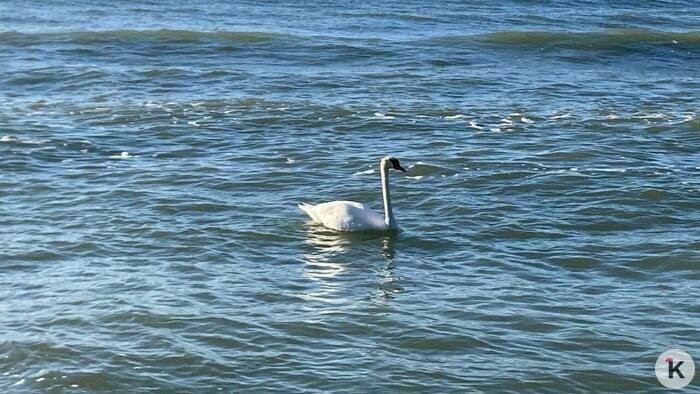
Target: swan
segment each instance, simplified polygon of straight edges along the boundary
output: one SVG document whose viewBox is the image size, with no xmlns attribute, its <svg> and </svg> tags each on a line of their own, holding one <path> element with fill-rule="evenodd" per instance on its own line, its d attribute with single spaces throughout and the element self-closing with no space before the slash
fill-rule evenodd
<svg viewBox="0 0 700 394">
<path fill-rule="evenodd" d="M 351 201 L 334 201 L 314 205 L 306 203 L 298 204 L 299 208 L 310 216 L 313 221 L 331 229 L 342 231 L 363 231 L 367 230 L 384 231 L 393 231 L 400 230 L 393 213 L 389 188 L 388 173 L 391 168 L 407 173 L 405 169 L 401 166 L 398 159 L 391 157 L 383 157 L 380 162 L 380 169 L 384 212 L 383 216 L 360 203 Z"/>
</svg>

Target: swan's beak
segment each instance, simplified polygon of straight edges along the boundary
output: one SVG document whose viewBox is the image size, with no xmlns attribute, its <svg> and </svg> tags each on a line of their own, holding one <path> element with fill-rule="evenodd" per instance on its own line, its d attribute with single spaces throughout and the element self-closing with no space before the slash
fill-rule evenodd
<svg viewBox="0 0 700 394">
<path fill-rule="evenodd" d="M 407 171 L 400 165 L 399 161 L 395 158 L 389 158 L 389 160 L 392 165 L 393 169 L 395 169 L 401 171 L 405 174 Z"/>
</svg>

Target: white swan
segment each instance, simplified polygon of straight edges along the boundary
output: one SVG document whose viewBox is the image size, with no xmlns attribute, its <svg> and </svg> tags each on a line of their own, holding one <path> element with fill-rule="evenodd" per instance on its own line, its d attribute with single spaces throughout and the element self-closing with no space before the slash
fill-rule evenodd
<svg viewBox="0 0 700 394">
<path fill-rule="evenodd" d="M 297 205 L 300 209 L 308 214 L 315 222 L 339 231 L 352 231 L 375 230 L 381 231 L 398 230 L 399 228 L 393 213 L 389 189 L 388 172 L 391 168 L 406 172 L 397 159 L 392 157 L 383 157 L 380 162 L 380 168 L 383 200 L 384 204 L 384 216 L 367 208 L 361 203 L 349 201 L 334 201 L 313 205 L 305 203 Z"/>
</svg>

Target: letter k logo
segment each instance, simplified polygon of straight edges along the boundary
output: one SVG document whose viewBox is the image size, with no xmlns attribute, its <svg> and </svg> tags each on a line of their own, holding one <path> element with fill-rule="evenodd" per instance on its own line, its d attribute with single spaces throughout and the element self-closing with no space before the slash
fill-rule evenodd
<svg viewBox="0 0 700 394">
<path fill-rule="evenodd" d="M 672 389 L 681 389 L 691 384 L 695 373 L 695 364 L 691 356 L 684 351 L 676 348 L 668 350 L 659 355 L 654 366 L 654 370 L 657 378 L 660 383 L 667 388 Z"/>
<path fill-rule="evenodd" d="M 674 373 L 677 373 L 680 378 L 683 379 L 685 378 L 679 368 L 684 362 L 685 361 L 680 361 L 674 366 L 672 357 L 669 357 L 665 359 L 668 364 L 668 375 L 669 379 L 673 379 L 674 375 Z"/>
</svg>

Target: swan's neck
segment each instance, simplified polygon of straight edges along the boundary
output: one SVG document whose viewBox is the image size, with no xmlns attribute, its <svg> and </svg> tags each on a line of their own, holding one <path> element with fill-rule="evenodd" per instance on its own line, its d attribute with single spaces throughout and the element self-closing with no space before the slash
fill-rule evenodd
<svg viewBox="0 0 700 394">
<path fill-rule="evenodd" d="M 382 163 L 380 168 L 382 189 L 384 208 L 385 223 L 389 229 L 394 229 L 398 227 L 393 213 L 390 193 L 389 188 L 388 174 L 388 170 Z"/>
</svg>

